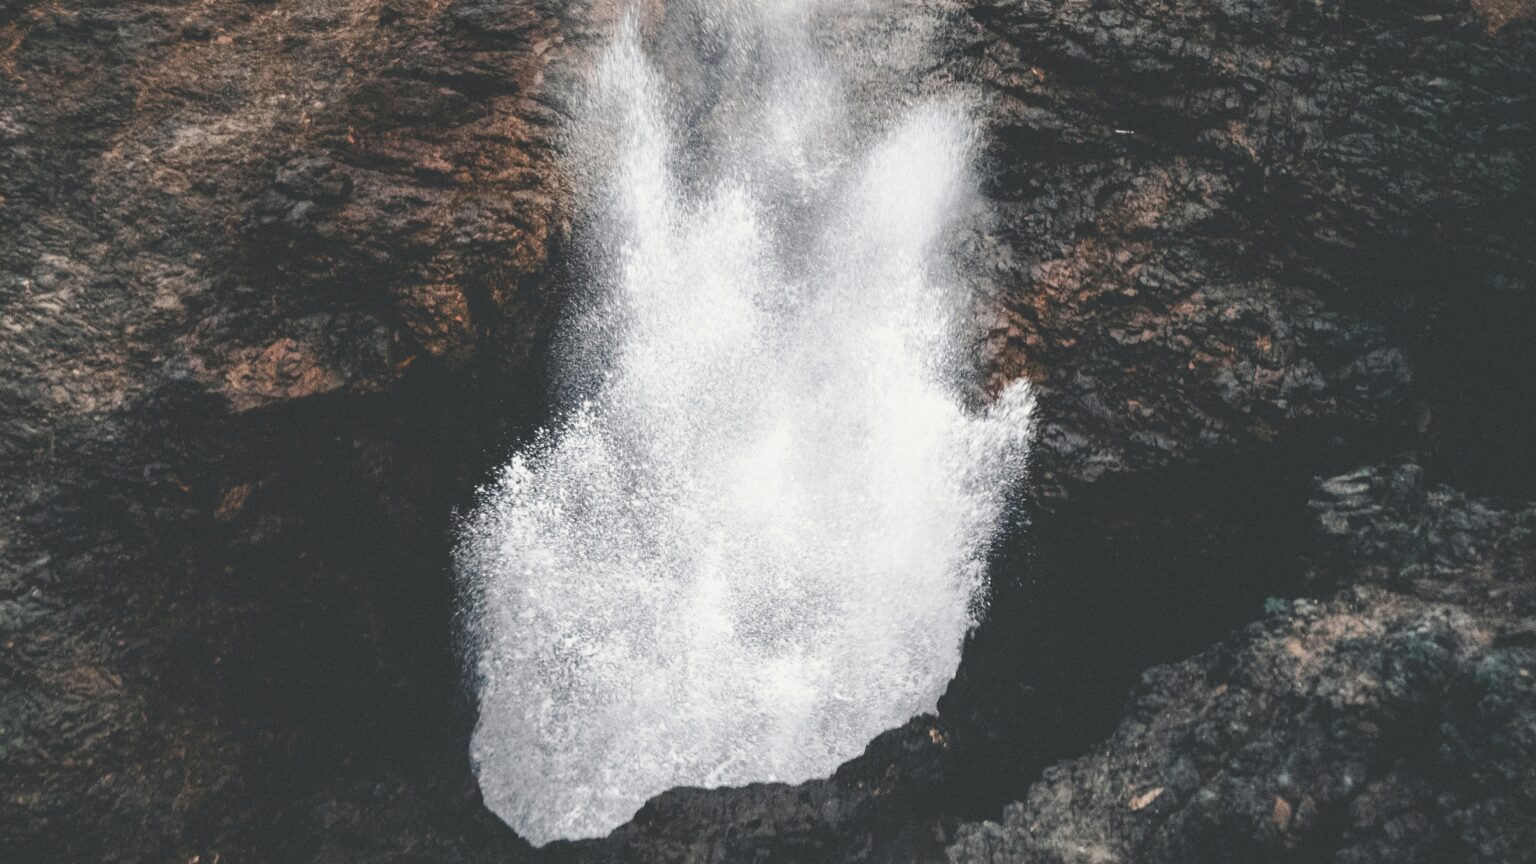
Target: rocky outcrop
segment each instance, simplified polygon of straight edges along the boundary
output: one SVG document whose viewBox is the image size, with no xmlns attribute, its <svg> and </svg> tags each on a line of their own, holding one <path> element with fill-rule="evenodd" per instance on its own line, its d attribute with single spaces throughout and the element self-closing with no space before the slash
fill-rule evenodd
<svg viewBox="0 0 1536 864">
<path fill-rule="evenodd" d="M 1232 449 L 1259 449 L 1318 430 L 1323 446 L 1382 446 L 1399 430 L 1405 446 L 1431 445 L 1440 461 L 1480 482 L 1532 481 L 1522 436 L 1533 418 L 1519 325 L 1531 321 L 1533 264 L 1527 240 L 1536 224 L 1530 204 L 1533 64 L 1529 32 L 1508 24 L 1495 36 L 1475 8 L 1406 4 L 1052 2 L 978 4 L 973 11 L 985 30 L 975 71 L 995 95 L 993 195 L 1003 216 L 1003 324 L 994 335 L 996 377 L 1031 373 L 1058 419 L 1042 436 L 1041 480 L 1047 488 L 1120 472 L 1142 472 Z M 1483 358 L 1450 349 L 1475 332 Z"/>
<path fill-rule="evenodd" d="M 1102 695 L 1134 682 L 1133 669 L 1199 649 L 1168 632 L 1198 630 L 1207 641 L 1257 615 L 1264 595 L 1301 593 L 1313 538 L 1305 524 L 1311 479 L 1399 453 L 1414 453 L 1427 472 L 1460 488 L 1527 498 L 1536 494 L 1536 464 L 1524 444 L 1533 428 L 1531 375 L 1536 359 L 1522 333 L 1536 313 L 1536 261 L 1523 238 L 1533 235 L 1529 101 L 1536 61 L 1529 22 L 1498 25 L 1473 6 L 1130 3 L 976 4 L 970 11 L 980 31 L 967 70 L 994 99 L 990 190 L 1001 225 L 979 241 L 995 265 L 997 324 L 989 343 L 993 382 L 1028 374 L 1039 387 L 1042 419 L 1031 547 L 1005 553 L 992 618 L 978 635 L 942 710 L 962 751 L 976 740 L 978 782 L 1002 786 L 1109 731 Z M 1061 656 L 1059 646 L 1094 632 L 1119 633 L 1121 646 Z M 1201 621 L 1180 621 L 1194 606 L 1205 610 Z"/>
<path fill-rule="evenodd" d="M 479 807 L 462 750 L 467 710 L 457 684 L 446 561 L 451 514 L 517 427 L 541 415 L 539 343 L 552 307 L 550 266 L 568 217 L 551 144 L 560 110 L 545 79 L 578 71 L 585 32 L 611 13 L 587 4 L 229 2 L 201 4 L 11 3 L 0 9 L 0 526 L 0 854 L 7 862 L 375 859 L 382 849 L 416 848 L 423 857 L 512 853 L 521 844 Z"/>
<path fill-rule="evenodd" d="M 1426 488 L 1417 464 L 1363 470 L 1324 481 L 1317 500 L 1319 547 L 1328 548 L 1347 535 L 1347 550 L 1313 573 L 1350 586 L 1328 600 L 1270 600 L 1266 617 L 1191 660 L 1147 671 L 1116 733 L 1087 756 L 1049 769 L 1022 802 L 1008 806 L 1001 822 L 964 826 L 948 853 L 951 862 L 1160 862 L 1220 860 L 1457 861 L 1530 861 L 1536 789 L 1536 645 L 1531 624 L 1536 613 L 1536 507 L 1512 511 L 1441 488 Z"/>
</svg>

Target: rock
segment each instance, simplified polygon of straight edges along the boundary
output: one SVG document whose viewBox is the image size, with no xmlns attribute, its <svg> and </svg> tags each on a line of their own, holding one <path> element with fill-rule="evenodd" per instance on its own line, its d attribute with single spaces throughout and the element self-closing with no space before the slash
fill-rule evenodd
<svg viewBox="0 0 1536 864">
<path fill-rule="evenodd" d="M 1427 487 L 1422 466 L 1412 462 L 1367 468 L 1318 482 L 1318 495 L 1308 503 L 1321 529 L 1314 547 L 1315 555 L 1308 578 L 1317 588 L 1370 581 L 1438 586 L 1436 591 L 1474 590 L 1491 579 L 1522 579 L 1536 570 L 1536 548 L 1527 525 L 1536 525 L 1536 505 L 1506 510 L 1447 487 Z"/>
<path fill-rule="evenodd" d="M 1530 646 L 1501 645 L 1494 635 L 1536 613 L 1536 566 L 1495 562 L 1512 554 L 1506 534 L 1492 529 L 1473 544 L 1467 570 L 1423 569 L 1419 580 L 1406 580 L 1395 571 L 1435 557 L 1432 547 L 1369 544 L 1341 557 L 1338 578 L 1353 585 L 1329 600 L 1280 602 L 1265 622 L 1249 626 L 1195 659 L 1148 671 L 1119 730 L 1089 754 L 1048 772 L 998 825 L 966 826 L 948 852 L 952 862 L 1075 861 L 1071 850 L 1105 842 L 1119 860 L 1146 862 L 1256 859 L 1276 855 L 1322 856 L 1351 861 L 1524 860 L 1532 826 L 1523 815 L 1536 807 L 1536 780 L 1528 769 L 1536 753 L 1536 684 L 1519 672 L 1536 661 Z M 1457 518 L 1489 526 L 1531 518 L 1443 489 L 1419 490 L 1416 522 L 1433 524 Z M 1150 820 L 1124 804 L 1124 788 L 1144 788 L 1182 770 L 1191 773 L 1176 800 Z M 1365 470 L 1321 483 L 1320 490 L 1356 495 L 1363 477 L 1375 491 L 1391 488 L 1390 477 L 1416 473 L 1403 467 Z M 1379 538 L 1395 532 L 1400 510 L 1355 510 L 1363 535 Z"/>
<path fill-rule="evenodd" d="M 136 8 L 88 1 L 22 2 L 0 13 L 0 486 L 0 754 L 6 780 L 0 807 L 0 859 L 8 861 L 371 860 L 407 847 L 428 858 L 508 858 L 527 849 L 479 805 L 464 752 L 465 713 L 452 641 L 452 594 L 442 570 L 453 509 L 465 503 L 492 453 L 543 411 L 539 340 L 550 312 L 546 275 L 567 216 L 552 144 L 559 109 L 543 85 L 545 72 L 576 64 L 601 9 L 514 1 L 495 10 L 514 29 L 493 45 L 460 29 L 445 5 L 397 2 L 377 14 L 313 3 L 212 2 Z"/>
<path fill-rule="evenodd" d="M 984 26 L 972 75 L 996 100 L 990 160 L 998 169 L 988 190 L 1000 209 L 997 313 L 1008 333 L 990 346 L 994 383 L 1032 369 L 1049 423 L 1069 429 L 1089 446 L 1058 450 L 1065 437 L 1042 431 L 1042 482 L 1051 494 L 1115 473 L 1141 472 L 1330 430 L 1312 446 L 1368 446 L 1428 408 L 1434 416 L 1484 419 L 1433 421 L 1421 439 L 1480 477 L 1536 488 L 1536 468 L 1520 440 L 1532 427 L 1528 351 L 1499 315 L 1528 319 L 1536 267 L 1519 239 L 1536 229 L 1533 212 L 1518 202 L 1534 167 L 1505 133 L 1531 126 L 1505 112 L 1523 98 L 1508 83 L 1536 84 L 1529 36 L 1490 41 L 1468 9 L 1433 24 L 1377 10 L 1266 1 L 1221 8 L 1127 0 L 1089 6 L 1046 0 L 1028 3 L 977 3 L 970 10 Z M 1446 352 L 1407 333 L 1477 332 L 1481 347 Z M 1509 409 L 1481 415 L 1470 393 L 1484 393 Z M 1465 362 L 1488 349 L 1505 359 L 1499 365 Z M 1470 435 L 1481 441 L 1489 458 L 1467 459 Z M 1138 411 L 1104 410 L 1135 401 Z"/>
</svg>

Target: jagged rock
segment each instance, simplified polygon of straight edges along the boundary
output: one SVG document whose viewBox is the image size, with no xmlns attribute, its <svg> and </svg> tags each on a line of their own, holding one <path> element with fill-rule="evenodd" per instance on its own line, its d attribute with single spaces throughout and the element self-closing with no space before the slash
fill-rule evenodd
<svg viewBox="0 0 1536 864">
<path fill-rule="evenodd" d="M 1416 464 L 1365 470 L 1320 482 L 1319 530 L 1333 539 L 1337 517 L 1352 521 L 1354 541 L 1335 560 L 1341 569 L 1332 576 L 1352 585 L 1330 600 L 1271 601 L 1268 616 L 1193 659 L 1147 671 L 1116 734 L 1088 755 L 1049 769 L 1022 802 L 1008 806 L 1001 823 L 965 825 L 947 854 L 954 864 L 1014 862 L 1288 860 L 1501 862 L 1531 860 L 1536 785 L 1536 649 L 1520 637 L 1536 609 L 1536 545 L 1509 527 L 1536 519 L 1536 509 L 1511 512 L 1443 488 L 1426 489 Z M 1447 526 L 1464 526 L 1456 543 L 1442 540 Z M 1149 788 L 1167 790 L 1139 808 Z"/>
<path fill-rule="evenodd" d="M 363 859 L 406 847 L 436 858 L 509 857 L 525 847 L 479 805 L 460 742 L 464 711 L 451 644 L 451 595 L 440 566 L 452 516 L 493 450 L 541 411 L 537 345 L 551 307 L 545 274 L 567 217 L 551 141 L 560 114 L 544 76 L 579 60 L 604 4 L 500 3 L 494 13 L 512 30 L 492 44 L 464 31 L 446 4 L 393 2 L 380 9 L 312 2 L 22 3 L 0 8 L 0 527 L 0 859 L 16 862 Z"/>
<path fill-rule="evenodd" d="M 1536 571 L 1536 548 L 1532 539 L 1536 521 L 1536 505 L 1510 510 L 1444 486 L 1427 487 L 1422 466 L 1409 462 L 1397 465 L 1370 467 L 1322 481 L 1309 505 L 1321 525 L 1310 581 L 1315 585 L 1352 584 L 1368 581 L 1440 592 L 1473 590 L 1491 580 L 1518 580 Z"/>
<path fill-rule="evenodd" d="M 991 194 L 1000 212 L 998 325 L 989 343 L 994 384 L 1023 373 L 1038 381 L 1045 415 L 1040 476 L 1047 495 L 1116 473 L 1135 473 L 1309 436 L 1317 449 L 1373 445 L 1387 433 L 1434 443 L 1444 464 L 1474 473 L 1478 482 L 1521 483 L 1527 495 L 1536 473 L 1524 443 L 1532 426 L 1531 356 L 1520 334 L 1536 309 L 1536 267 L 1524 238 L 1536 231 L 1536 212 L 1528 205 L 1534 165 L 1519 142 L 1536 134 L 1528 104 L 1536 76 L 1530 31 L 1507 28 L 1496 39 L 1473 7 L 1435 4 L 1360 7 L 1270 0 L 1212 5 L 1116 0 L 1087 4 L 1035 0 L 971 6 L 983 29 L 972 74 L 994 97 Z M 1435 332 L 1476 332 L 1480 348 L 1451 351 Z M 1499 365 L 1477 362 L 1476 349 L 1505 358 Z"/>
</svg>

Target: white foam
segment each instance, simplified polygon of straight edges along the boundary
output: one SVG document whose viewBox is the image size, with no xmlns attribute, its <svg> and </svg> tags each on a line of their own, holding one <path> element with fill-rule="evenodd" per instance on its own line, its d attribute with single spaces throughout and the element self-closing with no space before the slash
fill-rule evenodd
<svg viewBox="0 0 1536 864">
<path fill-rule="evenodd" d="M 812 47 L 805 14 L 789 14 L 784 0 L 732 0 L 715 20 L 696 15 L 735 56 L 696 67 L 695 78 L 668 91 L 628 26 L 604 55 L 570 140 L 570 165 L 586 196 L 580 248 L 590 280 L 561 358 L 573 401 L 562 421 L 513 458 L 464 524 L 458 557 L 481 687 L 472 754 L 487 804 L 532 843 L 601 835 L 627 820 L 647 798 L 672 786 L 803 780 L 827 774 L 879 733 L 933 707 L 955 669 L 985 588 L 985 556 L 1027 448 L 1031 395 L 1023 383 L 1006 389 L 986 410 L 968 409 L 959 396 L 959 316 L 966 299 L 944 248 L 970 189 L 971 127 L 960 104 L 918 103 L 879 130 L 854 129 L 837 76 Z"/>
</svg>

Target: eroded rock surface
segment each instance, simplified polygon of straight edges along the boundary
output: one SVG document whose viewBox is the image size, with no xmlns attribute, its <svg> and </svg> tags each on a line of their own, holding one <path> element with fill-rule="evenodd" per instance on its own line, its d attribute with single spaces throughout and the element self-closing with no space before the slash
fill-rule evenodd
<svg viewBox="0 0 1536 864">
<path fill-rule="evenodd" d="M 994 195 L 1005 220 L 999 266 L 1010 267 L 1003 327 L 995 335 L 998 374 L 1031 373 L 1060 418 L 1042 437 L 1041 481 L 1047 488 L 1120 472 L 1143 472 L 1233 448 L 1262 448 L 1320 427 L 1348 442 L 1381 447 L 1396 427 L 1459 453 L 1440 457 L 1482 482 L 1533 480 L 1519 429 L 1530 428 L 1532 403 L 1519 334 L 1532 315 L 1532 159 L 1533 50 L 1528 32 L 1509 25 L 1495 37 L 1475 9 L 1429 4 L 1098 2 L 1042 2 L 978 4 L 972 11 L 987 33 L 975 71 L 996 93 Z M 1485 358 L 1449 349 L 1476 338 Z"/>
<path fill-rule="evenodd" d="M 514 854 L 520 842 L 480 808 L 461 747 L 467 715 L 451 645 L 451 590 L 444 570 L 452 512 L 518 427 L 540 415 L 540 345 L 552 307 L 549 269 L 567 218 L 552 143 L 561 112 L 548 79 L 580 70 L 579 54 L 612 12 L 583 3 L 231 2 L 202 3 L 9 3 L 0 8 L 0 555 L 0 857 L 8 861 L 367 860 L 409 849 L 421 859 Z"/>
<path fill-rule="evenodd" d="M 1328 600 L 1271 600 L 1265 618 L 1188 661 L 1147 671 L 1116 734 L 1088 756 L 1050 768 L 1022 801 L 1007 808 L 1002 821 L 964 826 L 949 853 L 950 862 L 1152 862 L 1246 860 L 1326 860 L 1356 862 L 1530 861 L 1536 803 L 1536 646 L 1532 627 L 1536 606 L 1536 506 L 1510 511 L 1442 487 L 1426 488 L 1417 464 L 1354 472 L 1322 482 L 1315 504 L 1322 548 L 1344 542 L 1313 575 L 1350 586 Z"/>
<path fill-rule="evenodd" d="M 1105 693 L 1132 682 L 1131 666 L 1178 658 L 1257 614 L 1264 595 L 1301 593 L 1315 537 L 1305 525 L 1311 479 L 1403 452 L 1414 452 L 1426 471 L 1463 489 L 1527 499 L 1533 496 L 1531 349 L 1523 334 L 1535 314 L 1531 151 L 1536 52 L 1528 19 L 1495 24 L 1478 7 L 1409 4 L 1350 6 L 1277 2 L 1206 4 L 1132 2 L 979 4 L 970 9 L 980 30 L 968 70 L 994 96 L 992 193 L 1002 225 L 980 242 L 999 268 L 998 324 L 990 343 L 994 381 L 1025 373 L 1038 383 L 1042 409 L 1033 536 L 1003 557 L 992 618 L 977 635 L 943 711 L 959 748 L 976 752 L 977 782 L 1007 786 L 1006 771 L 1049 762 L 1108 732 Z M 1119 644 L 1040 663 L 1087 633 Z"/>
</svg>

